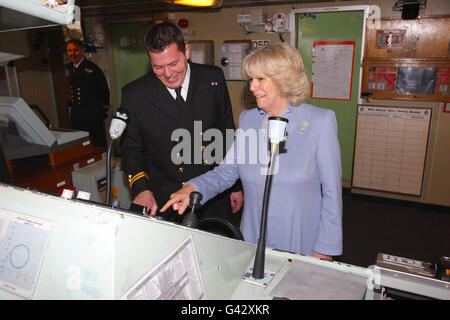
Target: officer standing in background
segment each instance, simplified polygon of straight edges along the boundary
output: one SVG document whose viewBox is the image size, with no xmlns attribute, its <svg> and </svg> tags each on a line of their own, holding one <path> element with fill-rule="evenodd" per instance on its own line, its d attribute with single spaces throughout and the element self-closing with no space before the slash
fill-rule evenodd
<svg viewBox="0 0 450 320">
<path fill-rule="evenodd" d="M 104 122 L 110 102 L 110 93 L 107 81 L 102 71 L 97 65 L 90 61 L 84 56 L 85 50 L 83 43 L 79 40 L 75 39 L 67 42 L 67 53 L 71 61 L 66 66 L 69 75 L 70 87 L 70 98 L 69 107 L 70 125 L 72 129 L 88 131 L 93 145 L 99 147 L 106 147 L 106 142 Z"/>
</svg>

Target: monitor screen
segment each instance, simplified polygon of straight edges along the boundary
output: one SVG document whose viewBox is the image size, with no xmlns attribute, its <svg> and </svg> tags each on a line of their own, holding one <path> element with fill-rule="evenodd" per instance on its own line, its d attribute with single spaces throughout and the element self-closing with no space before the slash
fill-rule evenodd
<svg viewBox="0 0 450 320">
<path fill-rule="evenodd" d="M 0 126 L 9 126 L 10 121 L 14 122 L 17 128 L 19 135 L 27 142 L 46 146 L 50 147 L 55 143 L 56 139 L 55 137 L 23 99 L 19 97 L 0 96 Z"/>
<path fill-rule="evenodd" d="M 423 68 L 409 67 L 407 68 L 398 68 L 398 75 L 396 87 L 396 93 L 409 94 L 434 94 L 434 89 L 436 74 L 436 68 Z"/>
</svg>

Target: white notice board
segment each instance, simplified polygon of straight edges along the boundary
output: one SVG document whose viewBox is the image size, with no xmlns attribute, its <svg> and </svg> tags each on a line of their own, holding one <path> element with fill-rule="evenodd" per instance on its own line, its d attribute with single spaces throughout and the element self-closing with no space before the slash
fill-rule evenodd
<svg viewBox="0 0 450 320">
<path fill-rule="evenodd" d="M 353 69 L 353 65 L 355 53 L 355 41 L 315 41 L 313 45 L 312 70 L 311 83 L 311 98 L 316 99 L 351 100 L 351 96 Z"/>
<path fill-rule="evenodd" d="M 417 196 L 421 195 L 427 145 L 431 116 L 431 108 L 415 108 L 393 107 L 366 105 L 358 105 L 355 147 L 352 183 L 352 187 L 391 192 Z"/>
</svg>

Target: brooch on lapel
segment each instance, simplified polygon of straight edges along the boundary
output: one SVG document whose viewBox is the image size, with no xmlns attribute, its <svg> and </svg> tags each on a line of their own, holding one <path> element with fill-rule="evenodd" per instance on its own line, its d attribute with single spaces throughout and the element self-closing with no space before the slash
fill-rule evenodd
<svg viewBox="0 0 450 320">
<path fill-rule="evenodd" d="M 84 68 L 85 73 L 92 73 L 93 71 L 93 70 L 88 68 Z"/>
<path fill-rule="evenodd" d="M 303 135 L 309 125 L 310 124 L 306 121 L 301 121 L 300 124 L 300 135 Z"/>
<path fill-rule="evenodd" d="M 216 82 L 211 82 L 211 86 L 216 86 L 219 84 Z"/>
</svg>

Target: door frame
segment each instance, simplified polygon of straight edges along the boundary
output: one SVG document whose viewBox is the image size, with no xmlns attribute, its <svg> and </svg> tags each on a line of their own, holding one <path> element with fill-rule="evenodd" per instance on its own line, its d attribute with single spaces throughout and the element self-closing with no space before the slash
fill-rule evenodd
<svg viewBox="0 0 450 320">
<path fill-rule="evenodd" d="M 362 69 L 363 71 L 362 65 L 365 49 L 366 26 L 372 7 L 374 10 L 377 14 L 377 9 L 373 7 L 378 7 L 378 14 L 379 12 L 379 7 L 371 5 L 355 5 L 353 6 L 322 7 L 308 8 L 293 9 L 289 14 L 289 18 L 292 23 L 290 23 L 290 44 L 296 48 L 296 41 L 298 34 L 298 27 L 297 22 L 296 15 L 302 13 L 311 13 L 318 12 L 316 13 L 329 12 L 356 11 L 364 11 L 363 24 L 360 59 L 359 77 L 358 90 L 358 104 L 363 103 L 363 99 L 361 99 Z"/>
</svg>

